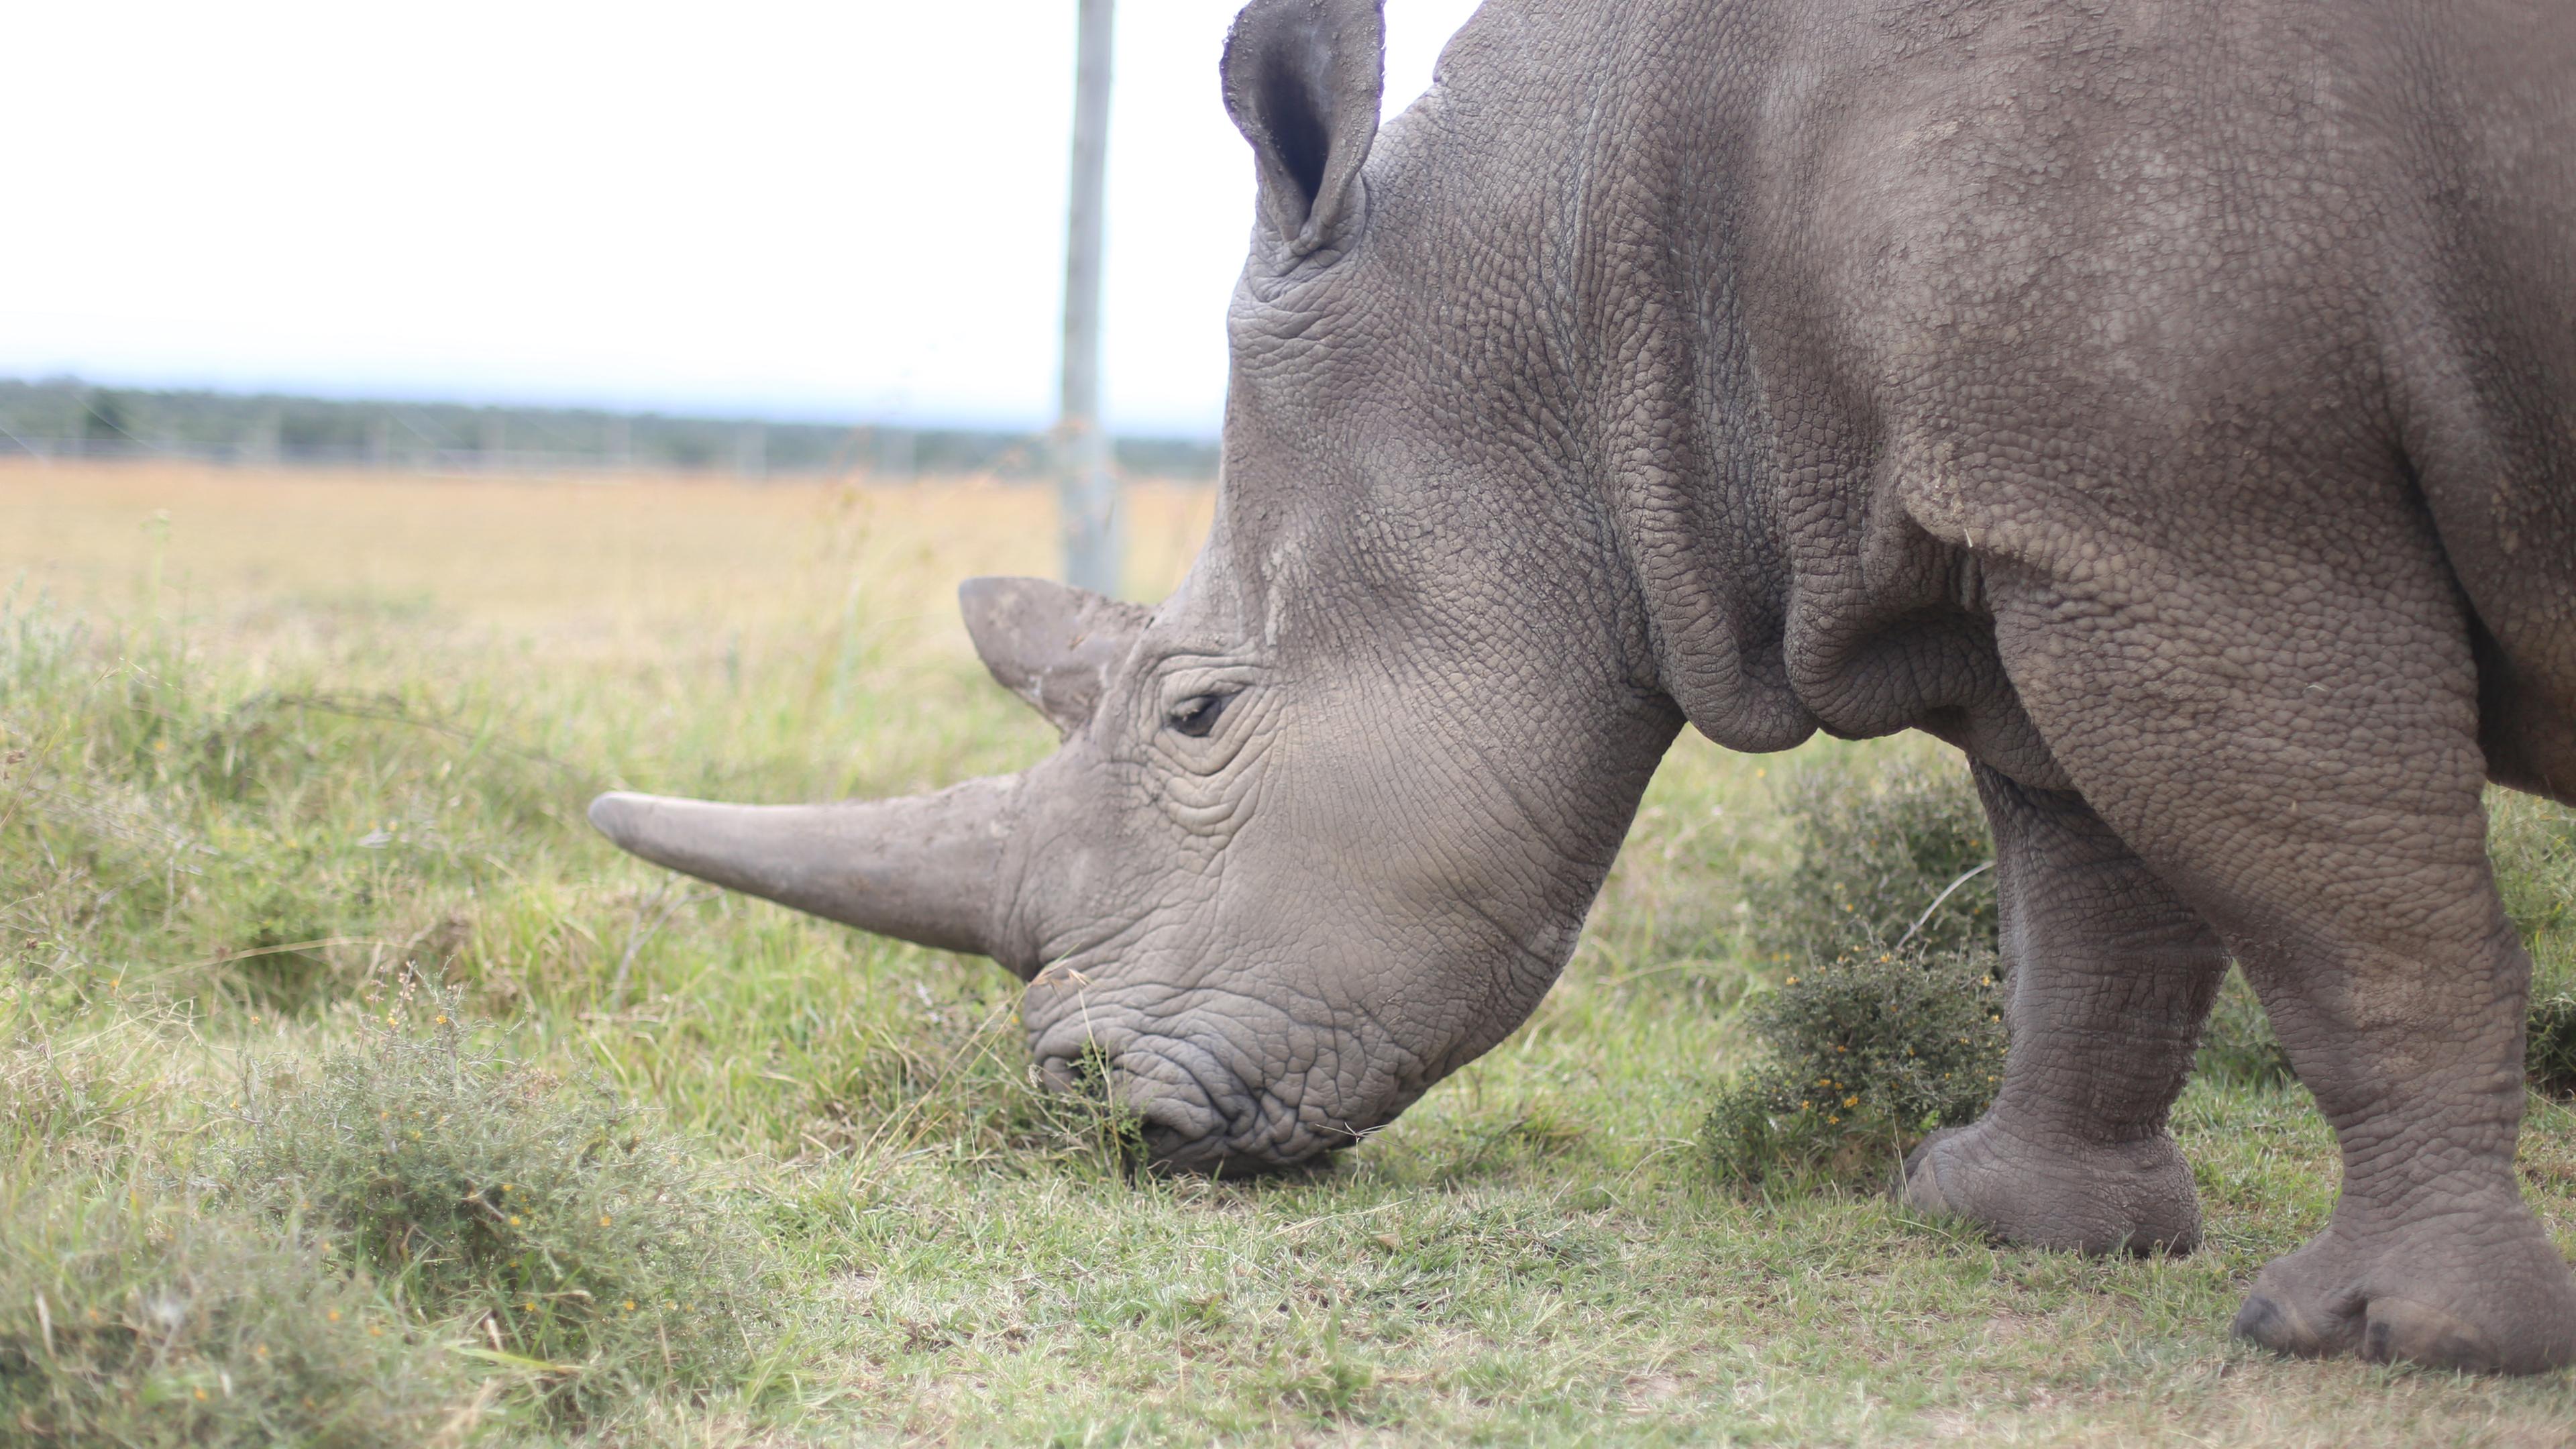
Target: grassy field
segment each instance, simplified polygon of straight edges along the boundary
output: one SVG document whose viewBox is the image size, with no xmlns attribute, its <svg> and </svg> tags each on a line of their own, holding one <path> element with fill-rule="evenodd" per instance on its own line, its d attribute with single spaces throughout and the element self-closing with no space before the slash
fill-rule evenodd
<svg viewBox="0 0 2576 1449">
<path fill-rule="evenodd" d="M 1743 1015 L 1777 970 L 1746 961 L 1747 879 L 1780 854 L 1780 785 L 1790 768 L 1860 769 L 1923 744 L 1815 745 L 1793 758 L 1733 758 L 1687 736 L 1667 761 L 1568 975 L 1529 1024 L 1326 1174 L 1246 1185 L 1130 1178 L 1097 1123 L 1027 1087 L 1010 981 L 991 965 L 856 935 L 649 869 L 593 837 L 581 806 L 609 785 L 770 801 L 909 790 L 1037 759 L 1051 732 L 981 677 L 950 602 L 961 576 L 1048 569 L 1053 525 L 1044 495 L 1002 489 L 531 483 L 61 467 L 0 469 L 0 942 L 0 1082 L 0 1443 L 1406 1443 L 2560 1445 L 2576 1442 L 2576 1385 L 2278 1361 L 2231 1344 L 2224 1329 L 2256 1267 L 2321 1227 L 2333 1194 L 2331 1141 L 2301 1091 L 2194 1085 L 2178 1116 L 2208 1212 L 2208 1247 L 2187 1259 L 2108 1262 L 1998 1248 L 1863 1193 L 1788 1188 L 1756 1201 L 1713 1180 L 1702 1120 L 1748 1051 Z M 1205 492 L 1137 489 L 1131 592 L 1150 597 L 1178 576 L 1209 517 Z M 2565 1247 L 2576 1247 L 2576 1111 L 2534 1098 L 2525 1184 Z M 2569 880 L 2530 878 L 2516 902 L 2556 961 L 2576 939 Z M 2541 840 L 2564 820 L 2516 805 L 2506 823 Z"/>
</svg>

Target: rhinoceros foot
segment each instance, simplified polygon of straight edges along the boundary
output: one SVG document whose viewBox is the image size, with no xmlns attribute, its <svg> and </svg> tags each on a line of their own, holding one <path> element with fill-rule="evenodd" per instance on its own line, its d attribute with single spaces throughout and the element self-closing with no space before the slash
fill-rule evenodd
<svg viewBox="0 0 2576 1449">
<path fill-rule="evenodd" d="M 2265 1266 L 2233 1324 L 2237 1336 L 2280 1352 L 2312 1358 L 2355 1353 L 2368 1360 L 2476 1372 L 2535 1373 L 2576 1363 L 2576 1282 L 2540 1224 L 2516 1197 L 2503 1196 L 2399 1225 L 2372 1228 L 2361 1215 L 2340 1212 L 2332 1225 L 2302 1248 Z"/>
<path fill-rule="evenodd" d="M 1968 1218 L 2007 1242 L 2031 1246 L 2073 1249 L 2093 1254 L 2188 1251 L 2199 1242 L 2200 1218 L 2190 1170 L 2169 1134 L 2112 1143 L 2032 1142 L 1990 1117 L 1970 1126 L 1934 1134 L 1906 1158 L 1903 1199 L 1918 1209 Z"/>
</svg>

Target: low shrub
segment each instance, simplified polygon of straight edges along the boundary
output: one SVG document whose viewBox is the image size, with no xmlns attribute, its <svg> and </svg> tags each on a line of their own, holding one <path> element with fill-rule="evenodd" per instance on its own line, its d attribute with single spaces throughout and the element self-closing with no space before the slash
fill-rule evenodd
<svg viewBox="0 0 2576 1449">
<path fill-rule="evenodd" d="M 1988 824 L 1966 772 L 1904 761 L 1861 780 L 1839 771 L 1816 769 L 1793 774 L 1781 792 L 1795 861 L 1785 870 L 1761 874 L 1746 883 L 1753 943 L 1765 962 L 1784 965 L 1885 951 L 1892 945 L 1918 946 L 1927 957 L 1996 947 L 1998 925 Z"/>
<path fill-rule="evenodd" d="M 1916 1140 L 1938 1127 L 1972 1121 L 1992 1098 L 2007 1050 L 1991 863 L 1982 810 L 1963 771 L 1940 772 L 1908 761 L 1866 780 L 1820 771 L 1794 777 L 1785 792 L 1796 863 L 1748 883 L 1756 948 L 1786 968 L 1749 1014 L 1761 1054 L 1754 1066 L 1722 1093 L 1706 1125 L 1709 1147 L 1721 1179 L 1748 1186 L 1784 1176 L 1846 1180 L 1888 1170 Z"/>
<path fill-rule="evenodd" d="M 1784 1173 L 1846 1180 L 1890 1170 L 1912 1145 L 1934 1129 L 1972 1121 L 1986 1108 L 2000 1080 L 2008 1040 L 1995 956 L 1981 948 L 1934 955 L 1912 949 L 1844 955 L 1798 968 L 1754 1008 L 1751 1021 L 1767 1058 L 1722 1095 L 1709 1121 L 1709 1140 L 1721 1178 L 1741 1184 L 1759 1183 Z"/>
<path fill-rule="evenodd" d="M 376 1001 L 359 1044 L 327 1055 L 312 1082 L 281 1092 L 251 1094 L 249 1131 L 229 1169 L 238 1195 L 297 1233 L 317 1235 L 427 1320 L 452 1324 L 469 1356 L 510 1374 L 559 1418 L 591 1421 L 641 1393 L 716 1389 L 740 1375 L 773 1326 L 762 1296 L 763 1250 L 754 1232 L 686 1152 L 606 1091 L 568 1085 L 467 1041 L 451 1007 Z"/>
</svg>

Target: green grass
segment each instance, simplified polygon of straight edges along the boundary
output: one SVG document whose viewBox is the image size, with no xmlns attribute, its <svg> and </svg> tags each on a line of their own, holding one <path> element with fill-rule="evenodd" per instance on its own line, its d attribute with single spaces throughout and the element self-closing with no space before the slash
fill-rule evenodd
<svg viewBox="0 0 2576 1449">
<path fill-rule="evenodd" d="M 775 1345 L 764 1241 L 724 1195 L 713 1171 L 602 1086 L 577 1087 L 473 1041 L 453 993 L 415 994 L 408 976 L 400 988 L 366 992 L 355 1043 L 327 1051 L 303 1081 L 276 1082 L 277 1063 L 247 1063 L 236 1130 L 206 1164 L 224 1206 L 259 1216 L 293 1242 L 314 1242 L 319 1265 L 374 1284 L 463 1343 L 459 1354 L 525 1376 L 513 1401 L 578 1426 L 660 1393 L 693 1393 L 734 1382 Z"/>
<path fill-rule="evenodd" d="M 2334 1192 L 2332 1142 L 2298 1087 L 2213 1076 L 2186 1093 L 2177 1124 L 2202 1186 L 2209 1246 L 2186 1259 L 2111 1262 L 1999 1248 L 1855 1188 L 1717 1181 L 1703 1125 L 1725 1085 L 1758 1060 L 1750 1023 L 1781 978 L 1757 881 L 1796 844 L 1781 788 L 1792 769 L 1942 759 L 1928 744 L 1815 745 L 1798 761 L 1735 758 L 1689 739 L 1667 761 L 1568 975 L 1526 1027 L 1326 1173 L 1240 1185 L 1130 1177 L 1105 1123 L 1029 1087 L 1007 977 L 988 964 L 863 937 L 674 878 L 613 852 L 580 821 L 587 795 L 608 784 L 778 800 L 904 789 L 1036 759 L 1049 735 L 932 630 L 938 589 L 789 590 L 805 613 L 572 649 L 590 622 L 493 624 L 455 591 L 280 584 L 190 606 L 13 602 L 0 629 L 0 1082 L 0 1444 L 731 1443 L 2564 1444 L 2576 1431 L 2572 1384 L 2275 1361 L 2224 1333 L 2254 1270 L 2322 1225 Z M 2515 801 L 2499 817 L 2516 909 L 2554 982 L 2571 936 L 2566 815 Z M 2576 1246 L 2576 1111 L 2537 1097 L 2524 1151 L 2527 1190 L 2566 1246 Z M 581 1213 L 532 1236 L 476 1235 L 476 1191 L 524 1176 Z M 580 1323 L 513 1320 L 529 1289 L 590 1294 Z M 885 529 L 849 556 L 888 568 L 931 547 Z M 666 1253 L 679 1228 L 725 1247 L 714 1259 Z M 387 1145 L 369 1110 L 428 1124 Z"/>
</svg>

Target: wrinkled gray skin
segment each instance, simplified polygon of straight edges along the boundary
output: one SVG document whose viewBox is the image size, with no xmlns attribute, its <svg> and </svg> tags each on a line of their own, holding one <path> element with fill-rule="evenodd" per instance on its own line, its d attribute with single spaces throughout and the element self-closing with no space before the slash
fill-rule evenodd
<svg viewBox="0 0 2576 1449">
<path fill-rule="evenodd" d="M 1030 980 L 1023 1016 L 1043 1070 L 1070 1084 L 1095 1046 L 1166 1164 L 1232 1172 L 1298 1162 L 1357 1140 L 1520 1023 L 1558 973 L 1657 759 L 1683 722 L 1743 751 L 1923 728 L 1969 754 L 1999 842 L 2015 1046 L 1993 1111 L 1914 1155 L 1904 1192 L 2015 1241 L 2101 1251 L 2191 1247 L 2199 1213 L 2166 1119 L 2227 956 L 2240 958 L 2342 1143 L 2345 1191 L 2325 1232 L 2260 1275 L 2236 1331 L 2283 1350 L 2533 1372 L 2576 1357 L 2576 1289 L 2514 1180 L 2527 971 L 2482 852 L 2485 780 L 2576 802 L 2576 19 L 2558 0 L 1889 5 L 1849 0 L 1492 0 L 1449 47 L 1433 91 L 1378 135 L 1380 22 L 1372 0 L 1258 0 L 1228 43 L 1224 94 L 1257 157 L 1258 223 L 1229 318 L 1233 362 L 1219 521 L 1188 582 L 1152 612 L 1021 579 L 968 584 L 964 607 L 992 670 L 1066 731 L 1061 752 L 1024 774 L 905 802 L 757 809 L 606 796 L 593 818 L 651 859 L 876 930 L 992 956 Z"/>
</svg>

